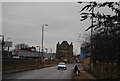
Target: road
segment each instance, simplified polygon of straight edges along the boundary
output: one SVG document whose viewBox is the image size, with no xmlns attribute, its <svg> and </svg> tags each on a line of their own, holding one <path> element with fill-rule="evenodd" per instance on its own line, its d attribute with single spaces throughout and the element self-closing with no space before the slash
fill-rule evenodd
<svg viewBox="0 0 120 81">
<path fill-rule="evenodd" d="M 67 70 L 57 70 L 57 66 L 50 67 L 39 69 L 32 70 L 20 72 L 13 73 L 5 74 L 1 77 L 4 79 L 71 79 L 74 77 L 72 76 L 73 74 L 72 75 L 73 71 L 74 64 L 67 64 Z"/>
</svg>

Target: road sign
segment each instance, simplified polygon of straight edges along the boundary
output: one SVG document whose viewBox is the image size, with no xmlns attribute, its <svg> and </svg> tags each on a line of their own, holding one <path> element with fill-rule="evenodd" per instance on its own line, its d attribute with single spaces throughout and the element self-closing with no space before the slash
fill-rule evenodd
<svg viewBox="0 0 120 81">
<path fill-rule="evenodd" d="M 5 43 L 4 47 L 12 47 L 12 41 L 5 41 Z"/>
</svg>

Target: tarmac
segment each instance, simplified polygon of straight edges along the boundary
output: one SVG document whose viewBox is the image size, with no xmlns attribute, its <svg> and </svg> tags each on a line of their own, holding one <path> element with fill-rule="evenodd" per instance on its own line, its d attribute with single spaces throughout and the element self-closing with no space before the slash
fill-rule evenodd
<svg viewBox="0 0 120 81">
<path fill-rule="evenodd" d="M 93 75 L 87 72 L 83 69 L 80 70 L 80 75 L 76 76 L 77 75 L 73 75 L 74 80 L 79 79 L 96 79 Z M 9 71 L 2 73 L 0 73 L 1 74 L 9 73 L 14 72 L 25 71 L 25 69 L 23 70 L 21 70 Z M 46 66 L 40 68 L 49 67 L 53 65 L 51 65 L 44 65 Z M 79 69 L 84 67 L 82 66 L 78 66 Z M 28 69 L 27 68 L 27 70 L 28 70 Z M 30 69 L 29 68 L 29 70 L 30 70 Z"/>
</svg>

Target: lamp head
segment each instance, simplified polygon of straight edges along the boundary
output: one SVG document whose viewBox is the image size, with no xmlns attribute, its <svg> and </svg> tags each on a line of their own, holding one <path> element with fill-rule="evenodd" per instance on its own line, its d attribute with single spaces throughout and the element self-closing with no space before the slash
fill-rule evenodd
<svg viewBox="0 0 120 81">
<path fill-rule="evenodd" d="M 80 1 L 77 3 L 81 4 L 83 2 Z"/>
<path fill-rule="evenodd" d="M 41 46 L 37 46 L 35 47 L 39 47 Z"/>
<path fill-rule="evenodd" d="M 48 26 L 48 24 L 44 24 L 44 26 Z"/>
</svg>

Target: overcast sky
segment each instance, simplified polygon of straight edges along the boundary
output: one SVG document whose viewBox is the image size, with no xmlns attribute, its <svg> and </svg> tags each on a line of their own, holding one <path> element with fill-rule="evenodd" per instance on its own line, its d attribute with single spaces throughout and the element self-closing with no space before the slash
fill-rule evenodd
<svg viewBox="0 0 120 81">
<path fill-rule="evenodd" d="M 13 42 L 15 44 L 25 43 L 29 45 L 29 46 L 33 46 L 40 45 L 41 47 L 41 29 L 43 24 L 48 24 L 48 26 L 45 26 L 44 33 L 44 47 L 50 49 L 48 48 L 52 48 L 54 53 L 55 51 L 57 42 L 67 41 L 70 42 L 68 43 L 73 42 L 74 48 L 77 50 L 75 51 L 79 51 L 79 45 L 76 45 L 80 43 L 77 43 L 77 41 L 79 34 L 79 33 L 83 33 L 85 32 L 85 28 L 89 25 L 85 22 L 81 23 L 80 21 L 80 17 L 79 13 L 78 13 L 81 7 L 80 6 L 77 2 L 21 2 L 23 3 L 15 2 L 11 3 L 7 2 L 5 2 L 2 4 L 3 24 L 3 33 L 5 36 L 5 38 L 10 38 Z"/>
<path fill-rule="evenodd" d="M 85 30 L 90 24 L 90 22 L 91 21 L 87 20 L 83 22 L 80 22 L 80 17 L 79 12 L 83 6 L 84 5 L 81 5 L 76 2 L 3 2 L 2 5 L 2 23 L 3 31 L 2 31 L 5 37 L 5 39 L 10 38 L 11 41 L 13 41 L 13 48 L 15 44 L 19 44 L 24 43 L 29 45 L 30 46 L 37 46 L 37 45 L 41 46 L 41 31 L 42 25 L 47 24 L 49 25 L 47 26 L 45 26 L 44 33 L 44 48 L 48 48 L 48 49 L 52 48 L 53 52 L 56 52 L 56 45 L 58 42 L 62 43 L 62 41 L 67 41 L 70 43 L 72 42 L 74 46 L 74 53 L 75 51 L 78 55 L 80 52 L 80 44 L 76 41 L 78 41 L 79 34 L 83 34 L 82 35 L 86 33 Z M 82 36 L 81 38 L 81 42 L 83 40 Z"/>
</svg>

